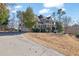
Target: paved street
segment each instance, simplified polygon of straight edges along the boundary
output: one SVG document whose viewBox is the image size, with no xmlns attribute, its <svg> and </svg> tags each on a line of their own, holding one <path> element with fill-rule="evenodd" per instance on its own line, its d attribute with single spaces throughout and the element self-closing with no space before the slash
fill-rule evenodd
<svg viewBox="0 0 79 59">
<path fill-rule="evenodd" d="M 53 55 L 57 56 L 61 56 L 64 54 L 61 54 L 54 50 L 43 46 L 32 41 L 28 39 L 26 40 L 24 40 L 25 38 L 24 39 L 21 33 L 0 33 L 0 56 L 39 56 L 43 55 L 44 57 L 44 55 L 49 56 L 53 56 L 51 55 L 55 56 Z"/>
</svg>

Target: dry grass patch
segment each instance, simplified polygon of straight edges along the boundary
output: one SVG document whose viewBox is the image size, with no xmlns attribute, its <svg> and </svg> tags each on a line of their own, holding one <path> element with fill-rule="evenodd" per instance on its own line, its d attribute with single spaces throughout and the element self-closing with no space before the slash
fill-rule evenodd
<svg viewBox="0 0 79 59">
<path fill-rule="evenodd" d="M 23 35 L 28 38 L 29 38 L 34 41 L 40 44 L 44 44 L 42 45 L 55 49 L 60 52 L 66 55 L 79 55 L 79 41 L 78 41 L 74 39 L 72 39 L 74 38 L 68 35 L 55 34 L 49 33 L 27 33 Z"/>
</svg>

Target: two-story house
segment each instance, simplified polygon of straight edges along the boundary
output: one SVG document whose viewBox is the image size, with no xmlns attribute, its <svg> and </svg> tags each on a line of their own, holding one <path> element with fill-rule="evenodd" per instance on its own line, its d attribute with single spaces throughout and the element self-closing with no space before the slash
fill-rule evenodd
<svg viewBox="0 0 79 59">
<path fill-rule="evenodd" d="M 46 17 L 42 15 L 41 15 L 37 17 L 37 19 L 35 27 L 36 28 L 40 29 L 40 31 L 44 30 L 48 32 L 52 32 L 52 31 L 54 27 L 54 22 L 51 16 L 47 17 Z"/>
</svg>

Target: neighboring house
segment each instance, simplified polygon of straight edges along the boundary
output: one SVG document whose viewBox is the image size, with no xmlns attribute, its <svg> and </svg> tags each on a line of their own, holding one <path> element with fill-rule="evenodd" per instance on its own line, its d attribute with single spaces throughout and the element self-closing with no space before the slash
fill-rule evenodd
<svg viewBox="0 0 79 59">
<path fill-rule="evenodd" d="M 48 32 L 52 32 L 52 30 L 54 27 L 54 22 L 51 16 L 50 17 L 46 17 L 42 15 L 41 15 L 37 17 L 37 19 L 35 27 L 36 28 L 40 29 L 41 30 L 39 31 L 44 30 Z"/>
<path fill-rule="evenodd" d="M 79 25 L 75 25 L 71 26 L 65 27 L 64 31 L 65 29 L 65 33 L 71 34 L 75 34 L 79 32 Z"/>
</svg>

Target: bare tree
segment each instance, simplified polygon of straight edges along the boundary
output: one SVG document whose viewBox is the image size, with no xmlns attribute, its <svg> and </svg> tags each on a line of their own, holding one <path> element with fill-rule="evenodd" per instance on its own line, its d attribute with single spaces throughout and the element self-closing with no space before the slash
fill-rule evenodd
<svg viewBox="0 0 79 59">
<path fill-rule="evenodd" d="M 67 16 L 64 16 L 62 20 L 64 24 L 64 26 L 69 26 L 69 24 L 70 24 L 72 20 L 71 21 L 71 17 Z"/>
<path fill-rule="evenodd" d="M 56 23 L 57 19 L 56 21 L 56 13 L 54 12 L 53 11 L 52 18 L 54 18 L 54 32 L 57 32 L 57 30 L 56 27 L 57 29 Z"/>
<path fill-rule="evenodd" d="M 24 25 L 23 24 L 23 15 L 21 11 L 17 11 L 17 16 L 19 19 L 19 26 L 18 30 L 21 31 Z"/>
<path fill-rule="evenodd" d="M 69 27 L 69 24 L 72 22 L 71 17 L 67 16 L 64 16 L 62 20 L 63 20 L 64 26 L 64 30 L 67 31 Z"/>
</svg>

